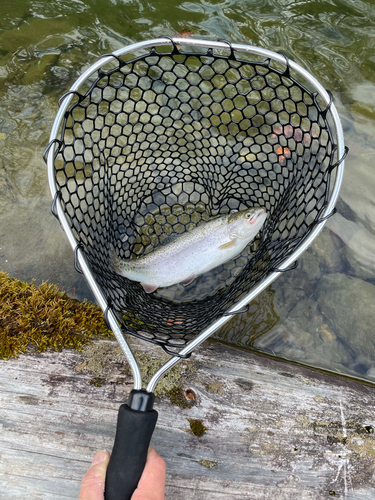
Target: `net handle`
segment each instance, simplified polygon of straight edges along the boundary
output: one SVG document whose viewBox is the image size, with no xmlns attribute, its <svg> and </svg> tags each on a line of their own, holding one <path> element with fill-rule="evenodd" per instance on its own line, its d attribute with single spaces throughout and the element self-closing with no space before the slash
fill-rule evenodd
<svg viewBox="0 0 375 500">
<path fill-rule="evenodd" d="M 146 463 L 148 450 L 158 417 L 158 413 L 152 407 L 154 398 L 153 394 L 146 393 L 146 391 L 134 391 L 133 389 L 128 404 L 121 405 L 119 410 L 115 440 L 106 475 L 105 490 L 105 500 L 130 500 L 138 484 Z"/>
</svg>

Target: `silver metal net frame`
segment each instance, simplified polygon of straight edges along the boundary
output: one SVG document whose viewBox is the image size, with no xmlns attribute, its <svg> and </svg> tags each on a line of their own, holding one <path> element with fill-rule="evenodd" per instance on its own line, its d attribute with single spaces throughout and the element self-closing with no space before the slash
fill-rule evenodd
<svg viewBox="0 0 375 500">
<path fill-rule="evenodd" d="M 323 228 L 326 219 L 333 211 L 340 188 L 344 167 L 344 161 L 339 162 L 345 155 L 343 133 L 338 113 L 332 101 L 332 97 L 313 76 L 295 62 L 289 60 L 283 55 L 259 48 L 246 45 L 229 44 L 225 41 L 210 41 L 179 38 L 169 39 L 161 38 L 131 45 L 118 50 L 111 55 L 102 57 L 81 75 L 62 100 L 60 108 L 53 125 L 50 137 L 50 146 L 47 159 L 49 185 L 54 202 L 54 210 L 64 230 L 75 253 L 77 263 L 82 271 L 100 306 L 107 315 L 107 320 L 117 339 L 131 367 L 134 377 L 134 386 L 136 390 L 142 387 L 141 375 L 136 362 L 124 338 L 116 317 L 110 309 L 106 298 L 97 282 L 81 248 L 78 243 L 59 197 L 55 179 L 55 157 L 58 149 L 59 135 L 65 114 L 74 98 L 84 83 L 104 66 L 111 62 L 128 54 L 134 54 L 140 51 L 160 46 L 170 46 L 175 47 L 180 45 L 209 50 L 220 50 L 228 53 L 228 49 L 239 55 L 244 54 L 258 56 L 265 58 L 285 66 L 286 65 L 313 88 L 326 107 L 331 118 L 337 146 L 337 161 L 335 181 L 332 187 L 329 200 L 319 220 L 321 220 L 290 256 L 277 266 L 277 271 L 271 273 L 227 311 L 227 313 L 194 338 L 182 349 L 178 352 L 179 356 L 172 358 L 165 368 L 151 380 L 147 390 L 152 391 L 159 377 L 177 362 L 179 358 L 189 355 L 193 349 L 229 320 L 232 315 L 243 310 L 249 302 L 276 279 L 280 272 L 289 269 L 292 265 L 311 243 Z"/>
<path fill-rule="evenodd" d="M 83 74 L 60 100 L 60 107 L 53 125 L 45 157 L 47 164 L 49 185 L 53 201 L 52 212 L 58 218 L 74 252 L 76 269 L 83 273 L 132 370 L 135 393 L 152 394 L 159 379 L 183 357 L 188 357 L 195 348 L 231 319 L 233 315 L 243 312 L 248 304 L 283 272 L 295 267 L 295 262 L 317 236 L 330 216 L 334 214 L 343 174 L 346 150 L 340 120 L 331 95 L 311 74 L 284 55 L 248 45 L 231 44 L 226 41 L 212 41 L 167 37 L 133 44 L 103 56 Z M 165 116 L 172 122 L 168 114 L 175 108 L 186 117 L 171 144 L 184 141 L 184 156 L 189 154 L 184 136 L 191 135 L 190 144 L 204 143 L 203 136 L 214 138 L 204 149 L 206 156 L 197 167 L 190 161 L 212 194 L 209 216 L 261 203 L 271 214 L 257 244 L 264 252 L 246 266 L 259 267 L 259 279 L 240 289 L 215 310 L 216 319 L 210 324 L 206 316 L 203 331 L 191 338 L 184 331 L 180 338 L 182 346 L 153 332 L 151 323 L 151 337 L 138 333 L 131 323 L 136 320 L 134 309 L 127 326 L 123 312 L 113 307 L 108 271 L 100 261 L 96 268 L 95 255 L 87 257 L 85 246 L 90 237 L 87 232 L 80 238 L 80 221 L 84 227 L 87 211 L 76 216 L 74 207 L 91 202 L 94 214 L 107 202 L 109 212 L 118 196 L 118 173 L 112 186 L 111 173 L 119 171 L 115 160 L 121 155 L 126 158 L 121 165 L 125 171 L 142 148 L 142 138 L 152 140 L 139 132 L 137 148 L 127 149 L 125 143 L 119 144 L 117 158 L 105 152 L 109 140 L 113 139 L 111 148 L 117 148 L 119 138 L 134 117 L 132 113 L 137 106 L 141 110 L 137 115 L 139 124 L 152 121 L 152 111 L 161 113 L 169 107 Z M 123 335 L 123 331 L 158 344 L 173 356 L 155 375 L 143 392 L 140 369 Z M 78 196 L 78 179 L 73 189 L 69 188 L 69 176 L 78 176 L 75 155 L 85 156 L 78 148 L 96 150 L 102 185 L 110 186 L 94 200 L 99 184 L 88 193 L 87 199 Z M 137 238 L 141 233 L 141 227 L 134 222 L 132 232 L 128 229 L 138 212 L 142 212 L 141 221 L 146 221 L 148 199 L 155 205 L 157 198 L 147 195 L 143 206 L 138 200 L 144 195 L 134 180 L 134 190 L 130 189 L 129 214 L 126 238 L 132 243 L 126 251 L 118 246 L 122 258 L 135 257 L 145 251 L 146 244 Z M 111 94 L 121 104 L 120 89 L 124 89 L 124 100 L 130 99 L 133 107 L 123 123 L 115 129 L 106 125 L 107 110 L 101 119 L 100 140 L 96 141 L 87 120 L 89 107 L 92 103 L 100 115 L 100 105 L 111 107 Z M 267 183 L 272 193 L 272 204 L 266 189 L 250 196 L 253 184 L 245 170 L 252 168 L 249 156 L 259 165 L 259 175 L 268 176 Z M 206 175 L 204 169 L 227 144 L 226 140 L 231 142 L 230 154 L 222 155 L 220 168 Z M 277 218 L 288 212 L 294 212 L 294 219 L 284 219 L 284 226 L 294 226 L 293 238 L 283 237 Z M 168 181 L 171 186 L 182 182 L 182 159 L 177 159 L 178 167 Z M 312 204 L 313 218 L 307 211 L 297 224 L 298 205 Z M 179 321 L 171 321 L 169 325 L 159 322 L 160 328 L 168 338 L 168 330 L 179 330 Z M 142 288 L 133 282 L 126 293 L 136 302 Z M 239 193 L 221 199 L 219 190 L 227 191 L 235 181 Z M 243 177 L 243 182 L 230 180 L 231 161 Z M 83 161 L 82 176 L 93 177 L 93 160 L 89 166 Z M 163 241 L 154 233 L 152 238 L 146 238 L 150 250 Z M 304 176 L 311 175 L 310 168 L 315 172 L 309 183 L 312 191 L 303 186 Z M 84 115 L 78 125 L 74 121 L 74 113 L 78 113 L 81 105 Z M 217 189 L 212 188 L 213 179 L 219 178 L 222 171 L 224 179 Z M 74 149 L 72 158 L 67 159 L 70 142 L 82 145 Z M 293 208 L 288 207 L 288 190 L 294 189 Z M 175 158 L 180 154 L 177 147 L 168 149 L 167 155 Z M 324 179 L 324 186 L 311 187 L 317 178 Z M 156 150 L 160 145 L 148 142 L 147 151 Z M 193 128 L 184 131 L 184 124 L 196 124 L 195 137 Z M 136 397 L 128 406 L 138 409 L 139 401 Z M 118 230 L 109 229 L 115 241 L 119 239 Z M 220 147 L 220 135 L 224 129 L 227 137 Z M 139 165 L 135 162 L 133 177 L 139 175 Z M 293 179 L 293 168 L 299 171 L 298 181 Z M 268 264 L 267 272 L 262 273 L 262 260 Z M 137 63 L 147 65 L 146 70 L 137 70 Z M 111 138 L 111 130 L 119 130 L 117 137 Z M 63 172 L 64 181 L 58 181 L 59 170 Z M 95 91 L 99 89 L 100 99 L 95 101 Z M 277 187 L 284 193 L 279 201 Z M 67 164 L 74 170 L 72 174 L 67 173 Z M 209 153 L 213 141 L 218 147 Z M 255 147 L 246 147 L 247 138 Z M 120 192 L 127 179 L 122 177 Z M 226 288 L 239 279 L 235 276 Z M 269 262 L 272 251 L 275 255 L 273 262 Z M 116 215 L 116 226 L 122 215 Z M 225 184 L 225 172 L 230 179 Z M 171 317 L 179 319 L 180 312 Z M 163 194 L 163 188 L 154 189 Z M 309 113 L 318 117 L 310 119 Z M 162 104 L 156 107 L 158 98 Z"/>
</svg>

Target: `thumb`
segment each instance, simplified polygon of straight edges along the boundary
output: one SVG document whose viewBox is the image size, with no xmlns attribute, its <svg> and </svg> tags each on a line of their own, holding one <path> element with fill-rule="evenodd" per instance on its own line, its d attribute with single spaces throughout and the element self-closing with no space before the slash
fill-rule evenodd
<svg viewBox="0 0 375 500">
<path fill-rule="evenodd" d="M 79 500 L 104 500 L 105 477 L 110 455 L 107 451 L 99 451 L 94 457 L 89 469 L 83 478 L 81 484 L 81 488 Z"/>
</svg>

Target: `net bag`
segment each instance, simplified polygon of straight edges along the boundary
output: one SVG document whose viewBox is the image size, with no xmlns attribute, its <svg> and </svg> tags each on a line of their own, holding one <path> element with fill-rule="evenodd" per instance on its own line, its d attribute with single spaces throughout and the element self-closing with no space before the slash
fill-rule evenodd
<svg viewBox="0 0 375 500">
<path fill-rule="evenodd" d="M 63 98 L 50 145 L 54 146 L 53 161 L 49 167 L 50 183 L 55 205 L 58 200 L 72 234 L 71 244 L 83 253 L 108 305 L 116 314 L 126 332 L 162 346 L 167 352 L 176 353 L 196 334 L 223 315 L 245 295 L 259 287 L 272 275 L 285 269 L 284 263 L 306 246 L 332 211 L 339 186 L 337 171 L 343 168 L 344 152 L 341 127 L 331 98 L 311 75 L 283 55 L 251 47 L 220 42 L 169 40 L 164 38 L 132 46 L 102 58 L 82 76 Z M 177 285 L 146 294 L 140 284 L 115 274 L 109 253 L 112 246 L 121 259 L 133 259 L 152 251 L 175 235 L 181 234 L 214 217 L 253 206 L 264 207 L 269 217 L 255 241 L 233 260 L 199 277 L 187 288 Z"/>
</svg>

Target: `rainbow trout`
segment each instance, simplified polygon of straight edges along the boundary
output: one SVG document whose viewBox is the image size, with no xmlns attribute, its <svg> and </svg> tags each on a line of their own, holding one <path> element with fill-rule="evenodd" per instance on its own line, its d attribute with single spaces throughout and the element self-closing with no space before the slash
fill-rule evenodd
<svg viewBox="0 0 375 500">
<path fill-rule="evenodd" d="M 132 260 L 120 260 L 112 246 L 110 256 L 115 272 L 131 280 L 140 282 L 146 292 L 151 293 L 160 287 L 167 287 L 179 283 L 185 286 L 192 282 L 196 277 L 221 265 L 237 256 L 255 237 L 261 229 L 266 219 L 267 215 L 263 208 L 256 207 L 225 215 L 211 220 L 193 229 L 178 236 L 173 240 L 156 248 L 153 252 Z"/>
</svg>

